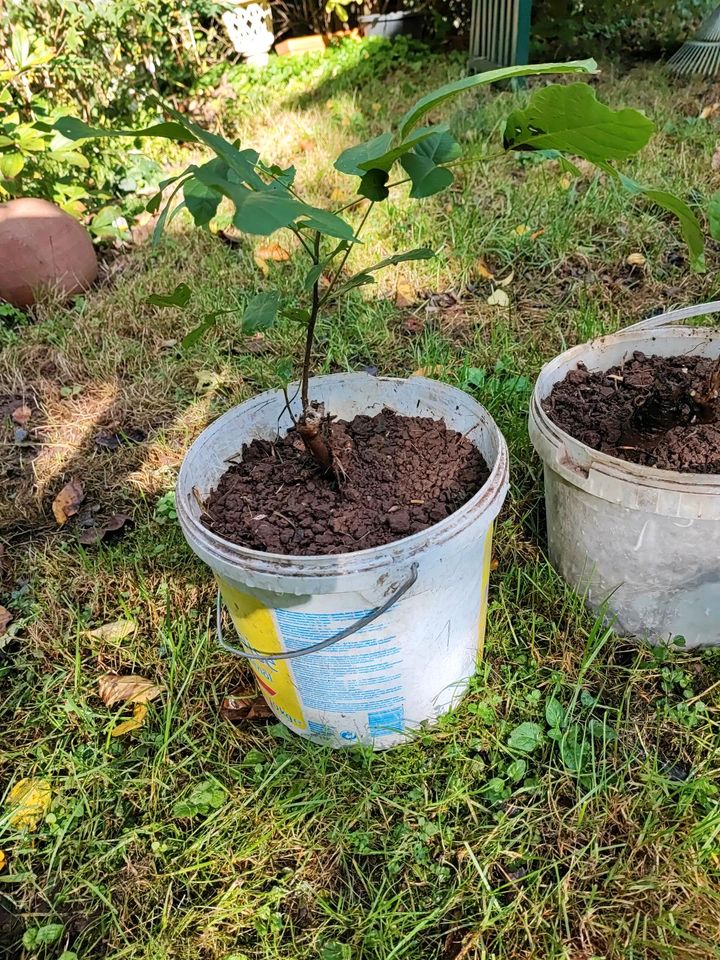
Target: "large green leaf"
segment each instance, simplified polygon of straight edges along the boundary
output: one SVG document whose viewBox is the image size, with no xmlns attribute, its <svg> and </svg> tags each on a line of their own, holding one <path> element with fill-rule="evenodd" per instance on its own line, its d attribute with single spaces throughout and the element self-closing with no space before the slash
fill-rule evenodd
<svg viewBox="0 0 720 960">
<path fill-rule="evenodd" d="M 389 190 L 386 184 L 389 178 L 388 172 L 380 169 L 372 169 L 365 172 L 361 178 L 357 193 L 375 202 L 379 202 L 385 200 L 389 195 Z"/>
<path fill-rule="evenodd" d="M 389 148 L 392 141 L 392 133 L 387 132 L 367 141 L 344 150 L 336 160 L 334 166 L 338 171 L 349 175 L 362 176 L 366 168 L 362 168 L 358 165 L 383 155 Z"/>
<path fill-rule="evenodd" d="M 642 185 L 619 173 L 618 178 L 622 184 L 630 193 L 644 196 L 651 201 L 671 213 L 678 218 L 682 235 L 689 251 L 691 267 L 695 270 L 702 273 L 705 269 L 705 240 L 703 230 L 697 217 L 689 205 L 671 193 Z"/>
<path fill-rule="evenodd" d="M 78 118 L 67 116 L 58 119 L 53 126 L 65 137 L 74 141 L 91 138 L 112 137 L 137 137 L 154 136 L 175 141 L 196 142 L 196 138 L 183 123 L 169 121 L 159 123 L 149 127 L 136 130 L 128 130 L 122 129 L 114 130 L 90 126 Z"/>
<path fill-rule="evenodd" d="M 562 63 L 550 63 L 504 67 L 488 71 L 447 84 L 421 98 L 402 118 L 399 127 L 400 135 L 404 138 L 428 112 L 454 96 L 477 86 L 518 77 L 551 74 L 582 73 L 589 74 L 597 72 L 597 64 L 593 59 Z"/>
<path fill-rule="evenodd" d="M 430 135 L 415 146 L 413 152 L 429 159 L 436 164 L 447 163 L 457 158 L 461 152 L 460 145 L 446 128 L 438 127 L 434 128 L 428 128 Z"/>
<path fill-rule="evenodd" d="M 429 158 L 411 151 L 399 161 L 412 181 L 412 186 L 409 197 L 419 199 L 431 196 L 447 188 L 453 181 L 453 173 L 445 167 L 438 166 Z"/>
<path fill-rule="evenodd" d="M 222 195 L 214 188 L 208 186 L 195 178 L 190 178 L 183 183 L 183 193 L 185 205 L 192 216 L 196 226 L 206 226 L 216 214 Z"/>
<path fill-rule="evenodd" d="M 507 149 L 552 149 L 583 157 L 592 162 L 604 162 L 610 160 L 622 160 L 636 153 L 644 147 L 654 132 L 654 123 L 639 111 L 629 108 L 614 110 L 597 100 L 593 89 L 585 82 L 568 85 L 552 85 L 534 92 L 527 107 L 513 112 L 506 121 L 504 144 Z"/>
<path fill-rule="evenodd" d="M 431 138 L 436 138 L 438 134 L 447 133 L 447 127 L 443 125 L 421 128 L 412 137 L 393 148 L 376 157 L 371 157 L 357 164 L 360 170 L 380 169 L 388 172 L 395 161 L 399 159 L 425 140 Z"/>
<path fill-rule="evenodd" d="M 279 306 L 280 296 L 279 291 L 267 291 L 257 295 L 248 302 L 243 317 L 243 332 L 252 333 L 268 329 L 275 321 Z"/>
<path fill-rule="evenodd" d="M 313 206 L 298 201 L 301 208 L 299 215 L 298 226 L 316 230 L 327 236 L 350 242 L 356 242 L 355 233 L 351 225 L 337 215 Z"/>
</svg>

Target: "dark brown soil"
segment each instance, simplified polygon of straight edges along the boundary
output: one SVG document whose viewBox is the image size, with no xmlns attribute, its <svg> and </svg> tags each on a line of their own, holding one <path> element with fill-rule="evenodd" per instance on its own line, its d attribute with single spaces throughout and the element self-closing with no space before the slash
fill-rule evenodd
<svg viewBox="0 0 720 960">
<path fill-rule="evenodd" d="M 342 480 L 322 472 L 294 430 L 275 441 L 254 440 L 243 448 L 240 462 L 233 464 L 221 479 L 217 489 L 208 497 L 203 523 L 216 534 L 236 544 L 273 553 L 310 556 L 348 552 L 383 545 L 422 530 L 444 519 L 470 499 L 486 481 L 490 472 L 477 448 L 465 437 L 430 418 L 404 417 L 386 409 L 374 416 L 356 416 L 351 422 L 335 421 L 331 423 L 331 444 Z"/>
<path fill-rule="evenodd" d="M 591 373 L 581 365 L 555 386 L 542 405 L 553 421 L 570 434 L 593 448 L 628 461 L 659 468 L 691 473 L 720 473 L 720 402 L 702 406 L 695 399 L 704 395 L 713 362 L 705 358 L 688 356 L 667 358 L 635 352 L 630 360 L 603 373 Z"/>
</svg>

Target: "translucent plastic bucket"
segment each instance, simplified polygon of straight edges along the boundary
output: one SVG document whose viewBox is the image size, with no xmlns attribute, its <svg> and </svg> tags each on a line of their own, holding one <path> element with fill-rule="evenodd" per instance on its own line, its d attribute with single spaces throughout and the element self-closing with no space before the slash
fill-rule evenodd
<svg viewBox="0 0 720 960">
<path fill-rule="evenodd" d="M 716 358 L 720 353 L 720 330 L 701 327 L 667 326 L 689 317 L 720 311 L 720 301 L 673 311 L 566 351 L 544 367 L 536 384 L 530 410 L 529 429 L 531 439 L 544 464 L 545 494 L 550 559 L 567 582 L 583 594 L 593 609 L 605 604 L 618 633 L 661 643 L 682 636 L 687 647 L 720 644 L 720 475 L 679 473 L 635 464 L 599 452 L 572 437 L 549 419 L 541 405 L 554 386 L 582 361 L 590 371 L 606 370 L 632 356 L 633 351 L 664 356 L 692 355 Z"/>
<path fill-rule="evenodd" d="M 404 380 L 345 373 L 312 379 L 311 396 L 339 418 L 349 419 L 359 413 L 372 415 L 386 406 L 401 414 L 443 419 L 448 427 L 464 433 L 481 451 L 492 471 L 488 482 L 464 507 L 429 529 L 387 545 L 346 554 L 314 557 L 281 556 L 239 547 L 216 536 L 201 524 L 199 503 L 215 488 L 230 459 L 253 437 L 271 438 L 291 425 L 281 391 L 266 392 L 227 412 L 203 432 L 184 459 L 177 485 L 177 514 L 190 548 L 212 568 L 242 644 L 241 655 L 257 657 L 249 660 L 268 704 L 279 719 L 297 733 L 316 742 L 339 747 L 363 744 L 382 749 L 401 742 L 409 732 L 449 711 L 464 694 L 483 646 L 493 523 L 505 499 L 508 485 L 508 460 L 505 440 L 486 410 L 462 391 L 421 377 Z M 325 649 L 307 654 L 318 643 Z"/>
</svg>

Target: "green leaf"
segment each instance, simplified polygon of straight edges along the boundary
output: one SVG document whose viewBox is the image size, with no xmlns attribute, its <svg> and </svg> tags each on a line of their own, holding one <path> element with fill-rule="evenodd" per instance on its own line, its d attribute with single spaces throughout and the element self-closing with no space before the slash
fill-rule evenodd
<svg viewBox="0 0 720 960">
<path fill-rule="evenodd" d="M 720 192 L 716 192 L 710 199 L 707 210 L 710 232 L 713 239 L 720 242 Z"/>
<path fill-rule="evenodd" d="M 377 271 L 386 267 L 404 262 L 430 259 L 435 256 L 435 251 L 430 248 L 422 247 L 387 257 L 371 266 L 364 268 L 363 273 L 368 274 Z"/>
<path fill-rule="evenodd" d="M 350 242 L 356 242 L 355 233 L 351 225 L 336 214 L 302 203 L 303 210 L 298 225 L 319 231 L 325 235 Z"/>
<path fill-rule="evenodd" d="M 392 133 L 387 132 L 380 135 L 370 140 L 344 150 L 337 159 L 334 164 L 335 169 L 342 173 L 361 177 L 367 168 L 361 168 L 359 164 L 374 160 L 374 158 L 382 156 L 389 148 L 392 141 Z"/>
<path fill-rule="evenodd" d="M 119 239 L 128 238 L 130 234 L 129 226 L 121 208 L 116 205 L 109 205 L 100 209 L 93 217 L 89 226 L 91 233 L 98 238 L 108 238 Z"/>
<path fill-rule="evenodd" d="M 395 161 L 408 153 L 425 140 L 434 138 L 439 134 L 447 132 L 447 128 L 444 124 L 430 127 L 424 127 L 415 132 L 411 138 L 406 140 L 377 157 L 369 159 L 358 164 L 359 170 L 379 169 L 389 171 Z"/>
<path fill-rule="evenodd" d="M 581 773 L 587 764 L 590 754 L 590 745 L 585 738 L 584 733 L 578 725 L 572 725 L 560 742 L 560 753 L 563 764 L 572 773 Z"/>
<path fill-rule="evenodd" d="M 509 764 L 506 771 L 507 777 L 514 782 L 518 782 L 523 779 L 527 770 L 527 764 L 525 760 L 520 757 Z"/>
<path fill-rule="evenodd" d="M 303 286 L 306 291 L 310 291 L 318 280 L 326 266 L 326 261 L 321 262 L 312 266 L 306 275 Z"/>
<path fill-rule="evenodd" d="M 10 44 L 10 48 L 12 55 L 14 61 L 19 70 L 23 70 L 28 64 L 31 46 L 29 34 L 25 28 L 20 24 L 14 24 L 12 27 L 12 35 Z"/>
<path fill-rule="evenodd" d="M 679 221 L 681 233 L 688 248 L 692 268 L 698 272 L 705 272 L 705 258 L 704 254 L 705 242 L 703 230 L 693 210 L 683 201 L 671 193 L 644 186 L 621 174 L 616 175 L 624 187 L 631 193 L 636 195 L 640 194 L 677 217 Z"/>
<path fill-rule="evenodd" d="M 186 335 L 181 342 L 182 349 L 188 349 L 196 343 L 214 326 L 218 319 L 223 314 L 219 313 L 213 313 L 208 315 L 194 328 Z"/>
<path fill-rule="evenodd" d="M 57 923 L 51 923 L 36 927 L 27 929 L 23 936 L 23 946 L 28 950 L 35 950 L 37 947 L 54 943 L 61 937 L 64 930 L 64 925 Z"/>
<path fill-rule="evenodd" d="M 508 739 L 508 745 L 511 749 L 526 753 L 533 751 L 542 742 L 543 736 L 543 731 L 539 724 L 532 722 L 526 721 L 515 727 L 511 732 Z"/>
<path fill-rule="evenodd" d="M 645 146 L 654 132 L 654 122 L 638 111 L 630 108 L 615 110 L 598 101 L 594 91 L 586 82 L 567 85 L 551 85 L 534 92 L 527 107 L 513 112 L 506 121 L 504 143 L 505 149 L 555 149 L 562 152 L 580 156 L 592 162 L 605 162 L 609 160 L 623 160 L 635 154 Z"/>
<path fill-rule="evenodd" d="M 18 153 L 7 153 L 5 154 L 0 154 L 0 177 L 7 180 L 14 179 L 22 170 L 25 164 L 24 158 Z"/>
<path fill-rule="evenodd" d="M 162 307 L 185 307 L 191 299 L 192 291 L 190 287 L 185 283 L 179 283 L 171 293 L 166 295 L 154 294 L 150 295 L 146 301 L 149 304 Z"/>
<path fill-rule="evenodd" d="M 193 218 L 194 222 L 197 226 L 206 226 L 216 214 L 222 196 L 216 189 L 209 187 L 196 178 L 192 177 L 183 182 L 183 193 L 185 205 Z"/>
<path fill-rule="evenodd" d="M 401 158 L 401 164 L 412 181 L 410 197 L 416 199 L 426 198 L 444 190 L 452 184 L 454 178 L 452 172 L 447 168 L 438 166 L 429 158 L 412 152 Z"/>
<path fill-rule="evenodd" d="M 427 128 L 432 131 L 429 136 L 415 146 L 413 152 L 430 160 L 436 164 L 441 164 L 449 162 L 457 158 L 461 153 L 461 146 L 447 129 L 441 127 Z"/>
<path fill-rule="evenodd" d="M 243 332 L 252 333 L 268 329 L 275 321 L 279 306 L 280 296 L 279 291 L 269 291 L 258 294 L 251 299 L 245 309 L 243 317 Z"/>
<path fill-rule="evenodd" d="M 90 126 L 78 118 L 67 116 L 59 118 L 52 126 L 71 141 L 93 138 L 116 137 L 136 137 L 155 136 L 165 139 L 184 142 L 197 142 L 197 138 L 193 135 L 183 123 L 168 121 L 159 123 L 146 128 L 135 130 L 127 130 L 123 129 L 115 130 Z"/>
<path fill-rule="evenodd" d="M 551 697 L 547 699 L 545 706 L 545 715 L 548 726 L 552 728 L 559 728 L 562 724 L 565 718 L 565 711 L 561 703 L 555 697 Z"/>
<path fill-rule="evenodd" d="M 357 274 L 352 277 L 343 285 L 335 289 L 332 295 L 333 300 L 357 287 L 370 284 L 375 283 L 375 278 L 368 273 L 363 272 Z"/>
<path fill-rule="evenodd" d="M 550 63 L 530 65 L 519 65 L 491 70 L 444 85 L 421 98 L 401 119 L 399 130 L 402 137 L 406 136 L 426 114 L 447 100 L 474 87 L 517 77 L 550 74 L 584 73 L 589 74 L 597 72 L 597 64 L 592 58 L 581 61 L 571 61 L 564 63 Z"/>
<path fill-rule="evenodd" d="M 379 202 L 385 200 L 389 195 L 389 191 L 386 185 L 389 177 L 388 172 L 378 169 L 371 169 L 364 173 L 360 181 L 357 193 L 375 202 Z"/>
<path fill-rule="evenodd" d="M 310 319 L 310 314 L 308 310 L 299 308 L 287 308 L 281 311 L 281 315 L 292 322 L 296 322 L 304 324 L 308 323 Z"/>
</svg>

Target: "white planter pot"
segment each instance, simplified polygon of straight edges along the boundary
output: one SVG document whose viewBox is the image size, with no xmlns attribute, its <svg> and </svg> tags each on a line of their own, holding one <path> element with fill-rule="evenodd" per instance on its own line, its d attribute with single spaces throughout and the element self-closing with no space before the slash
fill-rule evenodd
<svg viewBox="0 0 720 960">
<path fill-rule="evenodd" d="M 203 499 L 215 488 L 228 466 L 227 460 L 255 437 L 271 439 L 291 426 L 282 391 L 266 392 L 227 412 L 204 431 L 186 454 L 177 482 L 177 514 L 190 548 L 212 568 L 243 645 L 243 653 L 268 654 L 265 659 L 249 660 L 265 697 L 278 719 L 304 738 L 337 747 L 365 744 L 380 749 L 400 743 L 413 730 L 450 710 L 464 694 L 483 646 L 493 523 L 509 488 L 506 441 L 485 409 L 462 391 L 426 378 L 394 379 L 355 373 L 312 378 L 311 396 L 339 418 L 350 419 L 360 413 L 372 415 L 386 406 L 401 414 L 439 418 L 477 444 L 492 472 L 481 490 L 459 510 L 431 528 L 384 546 L 338 555 L 307 557 L 276 555 L 239 547 L 220 538 L 201 525 L 197 494 Z M 332 639 L 340 633 L 349 635 L 316 653 L 304 654 L 309 646 Z"/>
<path fill-rule="evenodd" d="M 720 644 L 720 475 L 685 474 L 635 464 L 599 452 L 573 438 L 550 419 L 541 405 L 554 386 L 582 361 L 590 371 L 604 371 L 630 357 L 635 350 L 662 356 L 675 356 L 687 353 L 715 358 L 720 354 L 720 331 L 705 327 L 687 328 L 667 324 L 720 310 L 720 301 L 671 312 L 566 351 L 544 367 L 536 384 L 530 410 L 529 427 L 531 441 L 544 463 L 545 493 L 550 559 L 567 582 L 582 594 L 594 610 L 605 606 L 617 632 L 658 643 L 682 635 L 688 647 Z"/>
<path fill-rule="evenodd" d="M 248 64 L 254 66 L 266 66 L 269 60 L 269 53 L 274 41 L 274 37 L 271 8 L 268 2 L 254 2 L 254 0 L 240 0 L 233 9 L 223 13 L 221 18 L 230 39 L 236 51 L 240 53 Z"/>
</svg>

